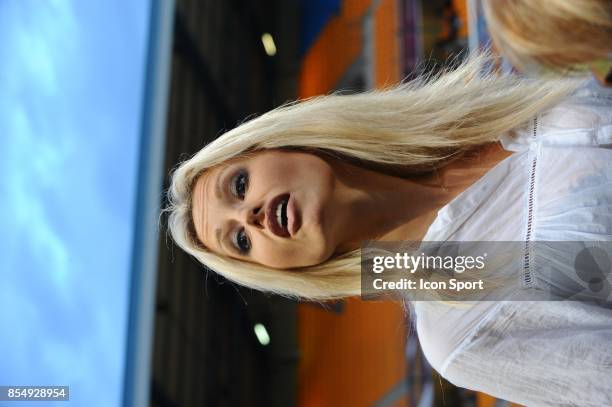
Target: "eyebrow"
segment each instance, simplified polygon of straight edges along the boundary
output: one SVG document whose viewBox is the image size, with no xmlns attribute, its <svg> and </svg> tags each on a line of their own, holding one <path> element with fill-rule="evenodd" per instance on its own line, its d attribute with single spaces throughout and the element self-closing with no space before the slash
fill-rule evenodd
<svg viewBox="0 0 612 407">
<path fill-rule="evenodd" d="M 222 232 L 221 228 L 217 228 L 215 231 L 215 237 L 217 241 L 217 245 L 221 248 L 223 248 L 226 252 L 230 253 L 239 254 L 238 250 L 236 248 L 233 244 L 226 245 L 225 243 L 226 239 L 222 238 Z M 232 250 L 228 250 L 228 247 L 232 248 L 230 249 Z"/>
<path fill-rule="evenodd" d="M 215 195 L 216 199 L 220 201 L 222 196 L 222 187 L 221 182 L 223 177 L 222 176 L 225 172 L 226 171 L 222 171 L 217 174 L 217 178 L 215 188 Z"/>
<path fill-rule="evenodd" d="M 222 196 L 224 192 L 223 190 L 222 181 L 226 178 L 225 175 L 230 167 L 224 169 L 218 173 L 214 189 L 215 189 L 214 193 L 217 200 L 221 201 L 223 198 Z M 217 242 L 218 247 L 223 248 L 227 252 L 232 252 L 236 254 L 240 254 L 238 250 L 233 244 L 227 245 L 225 243 L 226 239 L 221 237 L 222 231 L 220 227 L 215 230 L 215 238 Z M 228 247 L 231 247 L 231 250 L 228 250 Z"/>
<path fill-rule="evenodd" d="M 215 189 L 214 193 L 217 200 L 221 202 L 223 193 L 222 181 L 225 177 L 224 176 L 226 168 L 218 173 L 215 185 Z M 224 243 L 224 239 L 221 238 L 221 228 L 217 228 L 215 231 L 215 236 L 217 243 L 218 247 L 223 248 L 227 251 L 227 247 Z"/>
<path fill-rule="evenodd" d="M 220 247 L 224 247 L 226 246 L 222 245 L 221 236 L 221 229 L 219 228 L 218 227 L 215 231 L 215 236 L 217 241 L 217 245 Z"/>
</svg>

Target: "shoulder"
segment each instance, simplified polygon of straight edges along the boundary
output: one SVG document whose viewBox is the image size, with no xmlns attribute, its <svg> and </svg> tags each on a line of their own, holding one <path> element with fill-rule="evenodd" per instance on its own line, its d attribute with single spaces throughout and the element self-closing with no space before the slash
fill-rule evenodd
<svg viewBox="0 0 612 407">
<path fill-rule="evenodd" d="M 525 125 L 501 136 L 500 141 L 505 148 L 511 151 L 522 151 L 536 145 L 559 147 L 612 147 L 612 89 L 599 86 L 593 81 L 587 81 L 572 94 L 553 107 L 535 116 Z"/>
</svg>

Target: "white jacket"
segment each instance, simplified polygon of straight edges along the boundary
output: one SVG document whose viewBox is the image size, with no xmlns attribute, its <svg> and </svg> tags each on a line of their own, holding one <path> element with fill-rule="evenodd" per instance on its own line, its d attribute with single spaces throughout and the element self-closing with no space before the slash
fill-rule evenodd
<svg viewBox="0 0 612 407">
<path fill-rule="evenodd" d="M 551 110 L 539 115 L 514 138 L 507 134 L 500 138 L 503 148 L 514 153 L 499 163 L 442 209 L 424 237 L 425 241 L 612 241 L 612 92 L 591 83 Z M 433 367 L 454 385 L 484 392 L 499 398 L 530 406 L 612 406 L 612 309 L 578 301 L 475 301 L 471 307 L 455 307 L 437 302 L 415 301 L 417 332 L 425 355 Z M 563 263 L 563 253 L 543 250 L 527 254 L 530 260 L 520 259 L 513 265 L 516 276 L 516 292 L 563 285 L 566 281 L 557 277 L 560 273 L 544 274 L 542 264 Z"/>
</svg>

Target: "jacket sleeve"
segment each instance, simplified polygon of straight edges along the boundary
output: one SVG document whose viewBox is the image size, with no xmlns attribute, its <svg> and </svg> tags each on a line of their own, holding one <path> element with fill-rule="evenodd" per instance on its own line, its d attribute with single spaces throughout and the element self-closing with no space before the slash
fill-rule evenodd
<svg viewBox="0 0 612 407">
<path fill-rule="evenodd" d="M 441 375 L 457 386 L 484 392 L 501 399 L 529 406 L 612 406 L 612 310 L 576 301 L 550 301 L 524 302 L 506 302 L 493 317 L 488 319 L 449 356 L 441 368 Z"/>
</svg>

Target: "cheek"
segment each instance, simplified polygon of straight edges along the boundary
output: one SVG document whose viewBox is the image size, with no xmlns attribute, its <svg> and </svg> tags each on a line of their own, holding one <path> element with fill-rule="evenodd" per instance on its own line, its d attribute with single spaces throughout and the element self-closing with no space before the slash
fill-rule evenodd
<svg viewBox="0 0 612 407">
<path fill-rule="evenodd" d="M 319 189 L 326 184 L 329 177 L 330 169 L 328 165 L 320 158 L 308 155 L 297 155 L 280 160 L 270 161 L 271 165 L 266 168 L 266 177 L 271 180 L 286 187 L 302 187 L 309 186 L 310 188 Z"/>
<path fill-rule="evenodd" d="M 310 240 L 308 241 L 289 241 L 281 243 L 266 242 L 259 245 L 257 250 L 254 249 L 252 255 L 253 260 L 268 267 L 277 268 L 291 268 L 311 266 L 319 264 L 328 259 L 331 255 L 321 241 Z"/>
</svg>

